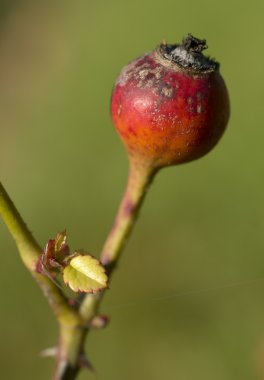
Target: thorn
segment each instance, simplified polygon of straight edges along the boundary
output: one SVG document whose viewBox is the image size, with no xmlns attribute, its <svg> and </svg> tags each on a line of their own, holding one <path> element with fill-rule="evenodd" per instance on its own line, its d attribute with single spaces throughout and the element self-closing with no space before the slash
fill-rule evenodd
<svg viewBox="0 0 264 380">
<path fill-rule="evenodd" d="M 79 366 L 84 369 L 86 369 L 94 374 L 95 374 L 95 370 L 90 361 L 89 361 L 84 353 L 81 353 L 79 359 Z"/>
<path fill-rule="evenodd" d="M 109 317 L 105 315 L 96 315 L 90 322 L 90 327 L 95 328 L 97 329 L 106 327 L 109 321 Z"/>
<path fill-rule="evenodd" d="M 78 303 L 76 299 L 70 298 L 68 300 L 68 304 L 73 307 L 76 307 Z"/>
<path fill-rule="evenodd" d="M 49 357 L 56 357 L 58 352 L 58 348 L 56 347 L 50 347 L 52 348 L 48 348 L 43 350 L 39 353 L 40 357 L 44 357 L 42 358 Z"/>
</svg>

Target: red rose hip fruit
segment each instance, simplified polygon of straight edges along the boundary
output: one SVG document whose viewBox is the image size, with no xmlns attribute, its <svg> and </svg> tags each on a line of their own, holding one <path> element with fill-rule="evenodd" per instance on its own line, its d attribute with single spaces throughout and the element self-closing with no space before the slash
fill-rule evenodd
<svg viewBox="0 0 264 380">
<path fill-rule="evenodd" d="M 198 158 L 204 155 L 214 147 L 224 132 L 229 116 L 229 101 L 226 86 L 219 72 L 219 64 L 213 60 L 203 55 L 202 51 L 207 48 L 205 40 L 200 40 L 189 34 L 183 41 L 182 45 L 171 45 L 163 43 L 155 50 L 137 59 L 125 66 L 117 80 L 113 91 L 111 108 L 113 121 L 118 132 L 127 148 L 130 158 L 143 161 L 154 170 L 162 167 L 190 161 Z"/>
</svg>

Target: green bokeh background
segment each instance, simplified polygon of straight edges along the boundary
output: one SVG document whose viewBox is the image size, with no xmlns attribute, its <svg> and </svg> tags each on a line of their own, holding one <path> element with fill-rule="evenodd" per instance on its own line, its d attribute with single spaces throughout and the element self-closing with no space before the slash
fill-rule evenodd
<svg viewBox="0 0 264 380">
<path fill-rule="evenodd" d="M 264 134 L 263 111 L 263 35 L 263 0 L 240 2 L 235 0 L 211 1 L 140 0 L 6 1 L 0 2 L 0 158 L 1 178 L 22 214 L 42 245 L 57 232 L 67 228 L 70 244 L 74 248 L 85 248 L 97 256 L 109 229 L 125 184 L 127 172 L 127 156 L 112 126 L 109 111 L 111 88 L 121 67 L 132 59 L 153 48 L 163 39 L 173 43 L 189 32 L 208 41 L 208 53 L 221 61 L 221 70 L 230 92 L 232 114 L 227 132 L 217 148 L 206 157 L 193 163 L 163 170 L 157 177 L 144 205 L 141 216 L 116 273 L 102 308 L 112 319 L 108 329 L 93 332 L 89 337 L 86 350 L 97 371 L 97 380 L 158 380 L 162 379 L 195 380 L 231 380 L 264 379 L 264 263 L 263 144 Z M 14 245 L 4 225 L 0 222 L 1 273 L 0 278 L 1 311 L 0 316 L 0 378 L 10 380 L 45 380 L 50 378 L 53 364 L 51 360 L 38 358 L 39 351 L 56 343 L 57 326 L 46 301 L 21 263 Z M 83 373 L 78 379 L 93 379 L 89 374 Z"/>
</svg>

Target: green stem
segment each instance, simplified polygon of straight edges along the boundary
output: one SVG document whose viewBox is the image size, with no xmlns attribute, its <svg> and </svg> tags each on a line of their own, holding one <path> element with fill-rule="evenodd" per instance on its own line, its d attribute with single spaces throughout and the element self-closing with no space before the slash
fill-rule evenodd
<svg viewBox="0 0 264 380">
<path fill-rule="evenodd" d="M 56 286 L 48 277 L 36 273 L 35 269 L 41 250 L 39 246 L 28 229 L 0 182 L 0 214 L 3 218 L 16 243 L 23 261 L 32 274 L 47 297 L 56 315 L 60 325 L 60 341 L 58 346 L 57 361 L 54 380 L 74 380 L 80 371 L 80 359 L 83 354 L 85 338 L 88 332 L 89 327 L 89 323 L 97 313 L 104 293 L 93 295 L 86 295 L 83 300 L 78 311 L 74 311 L 68 304 L 67 299 Z M 134 225 L 145 195 L 155 173 L 151 166 L 143 166 L 136 161 L 132 159 L 130 163 L 130 169 L 127 186 L 123 197 L 113 226 L 107 238 L 101 253 L 101 260 L 107 269 L 109 277 L 116 266 L 126 241 L 130 234 Z"/>
<path fill-rule="evenodd" d="M 7 193 L 1 182 L 0 184 L 0 213 L 11 234 L 15 241 L 19 251 L 22 259 L 25 265 L 30 271 L 34 271 L 41 250 L 36 241 L 27 227 Z"/>
<path fill-rule="evenodd" d="M 81 361 L 84 356 L 84 343 L 87 332 L 87 329 L 80 325 L 77 325 L 70 328 L 67 326 L 61 326 L 60 331 L 60 338 L 58 346 L 58 350 L 54 380 L 70 380 L 75 379 L 81 368 L 85 363 L 82 365 Z"/>
<path fill-rule="evenodd" d="M 138 161 L 131 159 L 130 164 L 130 168 L 127 185 L 122 199 L 112 228 L 106 240 L 102 250 L 100 258 L 102 263 L 107 269 L 109 277 L 119 261 L 120 255 L 136 221 L 140 208 L 142 204 L 148 188 L 156 172 L 150 165 L 141 165 Z M 103 294 L 102 292 L 100 295 L 87 295 L 80 306 L 79 313 L 87 323 L 95 316 L 98 310 Z"/>
<path fill-rule="evenodd" d="M 54 283 L 46 276 L 36 273 L 36 265 L 42 250 L 27 227 L 15 206 L 0 181 L 0 214 L 6 224 L 9 231 L 14 239 L 23 262 L 38 284 L 47 298 L 60 324 L 69 325 L 79 323 L 80 319 L 78 315 L 68 304 L 67 299 Z"/>
<path fill-rule="evenodd" d="M 150 166 L 141 166 L 137 161 L 131 160 L 130 166 L 130 170 L 126 189 L 118 210 L 115 221 L 103 247 L 100 258 L 102 263 L 107 267 L 114 268 L 119 259 L 119 257 L 130 234 L 134 225 L 147 190 L 153 177 L 154 173 Z"/>
</svg>

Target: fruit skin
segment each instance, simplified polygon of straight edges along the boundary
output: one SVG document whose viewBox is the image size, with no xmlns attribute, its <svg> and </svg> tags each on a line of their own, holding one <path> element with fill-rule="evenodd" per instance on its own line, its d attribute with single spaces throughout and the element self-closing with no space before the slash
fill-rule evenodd
<svg viewBox="0 0 264 380">
<path fill-rule="evenodd" d="M 201 70 L 196 67 L 184 67 L 173 61 L 165 58 L 161 53 L 161 47 L 170 45 L 161 45 L 158 49 L 142 56 L 124 67 L 116 82 L 112 95 L 111 107 L 113 122 L 120 136 L 128 150 L 130 158 L 143 159 L 156 168 L 187 162 L 201 157 L 211 150 L 219 140 L 225 130 L 229 117 L 229 101 L 226 87 L 218 69 L 218 64 L 208 59 L 212 63 L 212 67 Z M 188 54 L 200 55 L 206 59 L 198 50 L 192 49 Z M 181 47 L 185 45 L 174 45 Z"/>
</svg>

